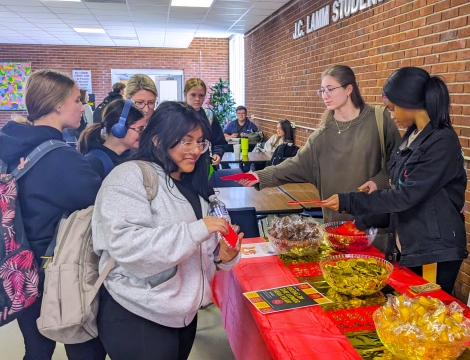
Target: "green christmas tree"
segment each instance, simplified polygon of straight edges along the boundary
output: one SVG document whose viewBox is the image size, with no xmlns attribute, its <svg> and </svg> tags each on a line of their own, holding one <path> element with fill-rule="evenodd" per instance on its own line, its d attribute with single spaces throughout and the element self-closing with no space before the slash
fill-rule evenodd
<svg viewBox="0 0 470 360">
<path fill-rule="evenodd" d="M 223 129 L 225 124 L 235 119 L 235 110 L 234 108 L 235 102 L 233 98 L 227 81 L 223 81 L 220 77 L 219 81 L 210 88 L 211 92 L 208 106 L 213 112 L 219 121 Z"/>
</svg>

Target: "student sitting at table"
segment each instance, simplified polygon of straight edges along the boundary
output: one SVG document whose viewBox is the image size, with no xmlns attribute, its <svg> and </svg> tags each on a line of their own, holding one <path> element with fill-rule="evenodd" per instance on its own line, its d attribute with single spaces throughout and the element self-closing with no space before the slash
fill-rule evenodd
<svg viewBox="0 0 470 360">
<path fill-rule="evenodd" d="M 437 262 L 437 282 L 445 292 L 451 294 L 463 259 L 467 259 L 465 221 L 461 212 L 465 202 L 465 193 L 467 178 L 462 149 L 457 135 L 452 127 L 450 116 L 450 96 L 446 85 L 438 76 L 431 76 L 423 69 L 415 67 L 405 67 L 394 72 L 385 83 L 383 90 L 387 106 L 399 127 L 408 128 L 399 146 L 393 154 L 390 163 L 390 179 L 391 189 L 375 191 L 369 194 L 352 192 L 343 192 L 329 197 L 323 206 L 333 210 L 358 216 L 356 222 L 358 228 L 363 228 L 390 224 L 390 232 L 387 251 L 387 260 L 393 260 L 396 249 L 400 253 L 399 262 L 422 277 L 422 265 Z"/>
<path fill-rule="evenodd" d="M 134 163 L 128 161 L 116 167 L 105 179 L 96 199 L 92 223 L 94 249 L 100 256 L 100 272 L 111 257 L 116 260 L 116 265 L 107 276 L 101 289 L 101 297 L 97 321 L 99 333 L 110 358 L 114 360 L 188 359 L 195 337 L 199 307 L 210 304 L 212 295 L 211 282 L 217 270 L 228 270 L 239 261 L 239 245 L 232 249 L 225 241 L 218 242 L 217 232 L 227 233 L 229 225 L 225 220 L 209 215 L 208 197 L 214 193 L 208 182 L 210 125 L 190 105 L 166 100 L 156 109 L 141 136 L 138 150 L 132 159 L 150 163 L 158 175 L 156 198 L 149 203 L 141 169 Z"/>
<path fill-rule="evenodd" d="M 361 95 L 353 70 L 346 65 L 334 65 L 322 73 L 321 86 L 318 92 L 326 107 L 320 126 L 308 139 L 306 144 L 300 149 L 295 157 L 287 159 L 277 166 L 270 166 L 254 173 L 257 180 L 249 181 L 240 181 L 241 185 L 250 186 L 256 185 L 261 189 L 289 183 L 298 183 L 307 182 L 313 184 L 319 191 L 321 198 L 326 198 L 338 192 L 354 191 L 359 188 L 366 192 L 388 187 L 388 170 L 382 163 L 391 157 L 393 150 L 400 140 L 400 134 L 388 111 L 383 112 L 382 136 L 380 136 L 375 108 L 365 103 Z M 324 222 L 354 220 L 353 216 L 339 213 L 330 209 L 323 209 Z M 374 245 L 383 250 L 386 243 L 386 235 L 376 238 Z M 383 139 L 384 149 L 380 148 Z"/>
<path fill-rule="evenodd" d="M 284 119 L 279 121 L 276 129 L 277 133 L 271 136 L 268 140 L 264 145 L 264 151 L 269 152 L 273 152 L 280 145 L 287 143 L 294 143 L 293 129 L 289 120 Z"/>
<path fill-rule="evenodd" d="M 245 136 L 248 134 L 259 131 L 258 127 L 252 122 L 248 119 L 247 115 L 247 111 L 246 107 L 242 106 L 238 106 L 236 109 L 237 120 L 234 120 L 225 125 L 223 132 L 226 140 L 228 141 L 231 139 Z"/>
</svg>

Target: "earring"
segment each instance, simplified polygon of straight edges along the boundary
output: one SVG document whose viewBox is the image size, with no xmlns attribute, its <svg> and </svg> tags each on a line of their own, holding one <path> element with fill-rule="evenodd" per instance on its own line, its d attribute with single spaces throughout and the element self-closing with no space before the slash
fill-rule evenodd
<svg viewBox="0 0 470 360">
<path fill-rule="evenodd" d="M 58 113 L 59 115 L 61 113 L 61 109 L 60 108 L 56 110 Z"/>
</svg>

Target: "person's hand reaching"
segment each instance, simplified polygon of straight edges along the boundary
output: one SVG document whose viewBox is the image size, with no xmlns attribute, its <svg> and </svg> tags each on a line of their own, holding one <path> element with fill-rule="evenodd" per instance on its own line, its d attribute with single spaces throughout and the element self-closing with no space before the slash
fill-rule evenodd
<svg viewBox="0 0 470 360">
<path fill-rule="evenodd" d="M 321 203 L 320 206 L 323 207 L 329 208 L 333 210 L 338 211 L 339 207 L 339 198 L 338 194 L 335 194 Z"/>
<path fill-rule="evenodd" d="M 259 178 L 257 174 L 253 172 L 248 172 L 248 174 L 251 174 L 255 176 L 256 180 L 250 180 L 246 179 L 236 180 L 236 182 L 243 186 L 248 187 L 254 186 L 255 184 L 259 183 Z"/>
</svg>

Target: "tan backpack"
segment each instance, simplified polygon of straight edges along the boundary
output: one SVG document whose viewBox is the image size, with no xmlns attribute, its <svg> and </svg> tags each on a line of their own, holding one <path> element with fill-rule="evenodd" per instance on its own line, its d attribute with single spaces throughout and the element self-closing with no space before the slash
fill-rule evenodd
<svg viewBox="0 0 470 360">
<path fill-rule="evenodd" d="M 98 336 L 96 320 L 99 304 L 99 289 L 108 274 L 114 266 L 116 260 L 110 259 L 100 275 L 98 274 L 99 258 L 93 249 L 91 222 L 93 211 L 93 205 L 86 209 L 76 211 L 66 218 L 61 219 L 54 239 L 55 243 L 53 256 L 48 259 L 45 266 L 45 282 L 40 316 L 37 320 L 37 325 L 40 333 L 46 337 L 61 343 L 68 344 L 82 343 Z M 142 171 L 144 188 L 146 188 L 148 201 L 151 202 L 156 196 L 158 189 L 158 176 L 154 167 L 149 162 L 141 161 L 134 161 Z"/>
</svg>

